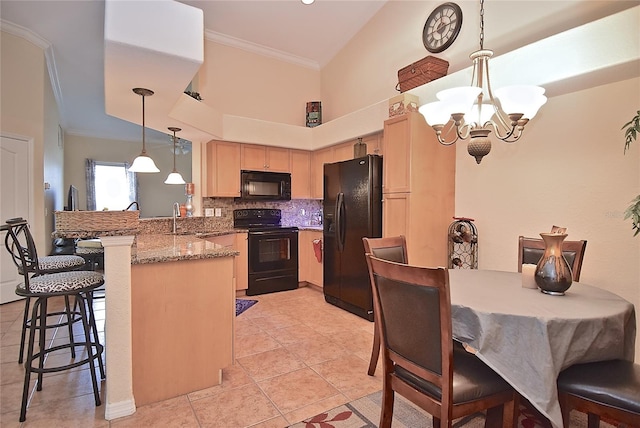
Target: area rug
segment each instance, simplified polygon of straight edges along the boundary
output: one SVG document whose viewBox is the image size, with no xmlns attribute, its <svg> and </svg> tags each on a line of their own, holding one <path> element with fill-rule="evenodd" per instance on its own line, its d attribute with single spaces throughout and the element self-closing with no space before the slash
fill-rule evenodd
<svg viewBox="0 0 640 428">
<path fill-rule="evenodd" d="M 255 300 L 241 299 L 236 299 L 236 316 L 240 315 L 242 313 L 251 307 L 259 301 Z"/>
<path fill-rule="evenodd" d="M 382 391 L 371 394 L 289 426 L 288 428 L 377 428 L 380 416 Z M 432 417 L 399 394 L 395 394 L 393 420 L 392 424 L 393 428 L 432 428 Z M 543 428 L 542 423 L 534 414 L 522 405 L 518 423 L 518 428 Z M 485 418 L 483 413 L 479 413 L 455 420 L 452 427 L 479 428 L 484 427 Z M 570 426 L 574 428 L 587 428 L 586 415 L 578 412 L 572 412 Z M 613 426 L 601 421 L 601 427 L 613 428 Z"/>
</svg>

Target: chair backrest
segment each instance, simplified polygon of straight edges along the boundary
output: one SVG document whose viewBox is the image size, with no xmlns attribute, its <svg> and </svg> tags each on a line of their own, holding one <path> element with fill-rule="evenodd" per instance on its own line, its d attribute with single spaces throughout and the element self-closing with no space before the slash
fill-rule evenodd
<svg viewBox="0 0 640 428">
<path fill-rule="evenodd" d="M 363 241 L 365 252 L 371 254 L 375 257 L 400 263 L 408 264 L 408 256 L 405 236 L 399 234 L 399 236 L 376 238 L 370 238 L 364 237 Z"/>
<path fill-rule="evenodd" d="M 27 221 L 21 218 L 15 218 L 6 221 L 5 225 L 2 226 L 2 230 L 7 232 L 5 238 L 5 246 L 18 270 L 25 278 L 25 284 L 28 290 L 28 279 L 29 275 L 40 275 L 37 252 L 35 243 L 29 229 Z"/>
<path fill-rule="evenodd" d="M 518 253 L 518 272 L 522 272 L 522 264 L 537 264 L 544 253 L 545 245 L 542 239 L 519 236 Z M 577 282 L 580 278 L 581 269 L 587 243 L 587 240 L 571 241 L 564 240 L 563 245 L 563 254 L 568 263 L 571 268 L 572 274 L 572 279 Z"/>
<path fill-rule="evenodd" d="M 448 270 L 444 268 L 430 268 L 413 266 L 380 259 L 367 254 L 367 261 L 374 290 L 374 303 L 379 319 L 377 326 L 381 339 L 385 372 L 391 367 L 395 370 L 402 369 L 431 383 L 437 391 L 441 392 L 441 400 L 433 400 L 446 408 L 452 404 L 453 356 L 452 321 Z"/>
</svg>

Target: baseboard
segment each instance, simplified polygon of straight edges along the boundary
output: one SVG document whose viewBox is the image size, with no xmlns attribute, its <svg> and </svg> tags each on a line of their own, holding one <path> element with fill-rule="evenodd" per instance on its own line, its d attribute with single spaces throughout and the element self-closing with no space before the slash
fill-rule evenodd
<svg viewBox="0 0 640 428">
<path fill-rule="evenodd" d="M 105 410 L 105 420 L 111 420 L 131 415 L 136 412 L 135 400 L 133 399 L 114 403 L 106 403 Z"/>
</svg>

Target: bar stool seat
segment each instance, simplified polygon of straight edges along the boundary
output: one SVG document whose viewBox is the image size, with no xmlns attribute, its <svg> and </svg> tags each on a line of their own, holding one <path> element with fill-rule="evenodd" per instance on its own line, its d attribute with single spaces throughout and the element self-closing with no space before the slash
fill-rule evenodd
<svg viewBox="0 0 640 428">
<path fill-rule="evenodd" d="M 96 266 L 101 269 L 104 264 L 104 249 L 102 246 L 100 239 L 85 239 L 83 240 L 77 240 L 76 245 L 75 254 L 83 258 L 89 270 L 95 270 Z"/>
</svg>

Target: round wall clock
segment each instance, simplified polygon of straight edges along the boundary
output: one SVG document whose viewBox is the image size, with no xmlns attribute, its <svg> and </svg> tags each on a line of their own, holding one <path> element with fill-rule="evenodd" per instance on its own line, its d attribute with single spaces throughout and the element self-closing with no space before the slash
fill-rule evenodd
<svg viewBox="0 0 640 428">
<path fill-rule="evenodd" d="M 436 53 L 442 52 L 450 46 L 455 40 L 458 35 L 462 25 L 462 10 L 457 4 L 450 2 L 442 4 L 434 9 L 427 19 L 423 31 L 423 42 L 425 47 L 429 52 Z"/>
</svg>

